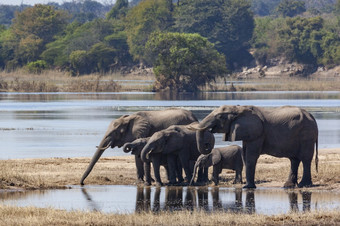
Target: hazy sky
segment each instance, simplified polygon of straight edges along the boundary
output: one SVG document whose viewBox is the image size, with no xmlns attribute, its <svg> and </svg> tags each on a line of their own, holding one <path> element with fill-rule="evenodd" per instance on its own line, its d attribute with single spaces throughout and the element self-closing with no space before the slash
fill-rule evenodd
<svg viewBox="0 0 340 226">
<path fill-rule="evenodd" d="M 0 0 L 0 4 L 11 5 L 20 5 L 22 3 L 27 5 L 31 5 L 38 4 L 38 3 L 45 4 L 51 2 L 56 2 L 60 4 L 62 4 L 64 2 L 70 2 L 73 0 Z M 96 0 L 97 2 L 104 3 L 104 4 L 107 3 L 115 2 L 115 0 L 114 1 L 110 0 Z"/>
</svg>

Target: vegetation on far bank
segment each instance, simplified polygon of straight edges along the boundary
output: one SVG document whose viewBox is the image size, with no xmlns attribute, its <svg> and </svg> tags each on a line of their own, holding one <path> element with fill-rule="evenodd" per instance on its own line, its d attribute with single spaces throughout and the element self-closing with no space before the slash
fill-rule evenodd
<svg viewBox="0 0 340 226">
<path fill-rule="evenodd" d="M 303 67 L 298 73 L 304 76 L 311 74 L 321 67 L 327 69 L 340 65 L 340 0 L 328 0 L 321 4 L 308 0 L 228 0 L 218 1 L 190 0 L 173 2 L 169 0 L 147 0 L 139 1 L 117 0 L 115 4 L 105 6 L 90 0 L 61 5 L 55 4 L 38 4 L 31 7 L 24 6 L 17 8 L 11 24 L 0 19 L 4 24 L 0 28 L 0 68 L 10 72 L 22 68 L 31 73 L 39 74 L 51 69 L 69 73 L 74 76 L 97 73 L 102 74 L 115 72 L 122 73 L 128 72 L 137 65 L 153 66 L 156 82 L 151 89 L 157 90 L 170 89 L 176 91 L 194 91 L 200 89 L 202 84 L 210 84 L 212 79 L 224 78 L 231 73 L 246 67 L 278 65 L 284 62 L 302 63 Z M 42 84 L 28 85 L 41 87 L 45 89 Z M 8 8 L 9 14 L 13 14 Z M 106 14 L 102 12 L 106 9 Z"/>
<path fill-rule="evenodd" d="M 29 74 L 22 70 L 11 72 L 0 72 L 0 92 L 122 92 L 137 91 L 146 92 L 155 91 L 154 86 L 159 86 L 159 82 L 155 80 L 154 74 L 149 72 L 135 73 L 131 73 L 127 75 L 123 75 L 119 73 L 109 73 L 104 75 L 98 74 L 94 74 L 75 77 L 63 72 L 53 71 L 46 71 L 40 74 Z M 227 91 L 231 92 L 260 91 L 340 91 L 340 78 L 319 77 L 315 76 L 311 78 L 291 77 L 287 76 L 278 80 L 277 76 L 264 78 L 257 78 L 257 76 L 253 76 L 246 78 L 239 79 L 236 77 L 232 77 L 216 79 L 208 84 L 204 84 L 198 87 L 202 91 Z M 232 81 L 241 81 L 246 82 L 243 84 Z M 161 76 L 163 80 L 165 76 Z"/>
</svg>

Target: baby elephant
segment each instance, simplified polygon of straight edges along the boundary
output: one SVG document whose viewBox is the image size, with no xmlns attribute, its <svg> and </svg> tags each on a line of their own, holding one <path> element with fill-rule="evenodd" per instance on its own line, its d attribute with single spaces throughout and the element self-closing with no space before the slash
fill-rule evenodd
<svg viewBox="0 0 340 226">
<path fill-rule="evenodd" d="M 212 152 L 206 155 L 200 155 L 195 164 L 194 169 L 194 173 L 191 180 L 190 184 L 191 186 L 194 181 L 196 174 L 198 168 L 214 166 L 213 167 L 212 181 L 218 186 L 219 180 L 219 175 L 222 171 L 222 169 L 231 169 L 236 171 L 236 175 L 235 178 L 234 183 L 242 183 L 242 171 L 243 167 L 242 154 L 242 147 L 235 145 L 225 147 L 217 148 L 213 148 Z"/>
</svg>

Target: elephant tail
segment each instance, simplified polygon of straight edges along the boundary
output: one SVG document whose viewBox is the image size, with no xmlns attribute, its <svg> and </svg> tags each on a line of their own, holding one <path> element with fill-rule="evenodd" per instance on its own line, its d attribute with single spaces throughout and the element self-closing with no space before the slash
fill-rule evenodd
<svg viewBox="0 0 340 226">
<path fill-rule="evenodd" d="M 315 162 L 316 168 L 316 172 L 318 172 L 318 165 L 319 161 L 318 156 L 318 139 L 316 139 L 316 153 Z"/>
</svg>

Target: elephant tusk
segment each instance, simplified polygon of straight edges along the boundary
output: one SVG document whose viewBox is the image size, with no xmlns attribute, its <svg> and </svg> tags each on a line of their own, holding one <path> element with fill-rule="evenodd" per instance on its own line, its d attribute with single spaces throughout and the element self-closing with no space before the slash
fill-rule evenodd
<svg viewBox="0 0 340 226">
<path fill-rule="evenodd" d="M 99 146 L 96 146 L 96 148 L 102 151 L 103 151 L 110 147 L 112 142 L 111 140 L 108 145 L 105 147 L 100 148 Z"/>
<path fill-rule="evenodd" d="M 153 150 L 150 150 L 146 155 L 146 159 L 149 159 L 151 157 L 149 156 Z"/>
<path fill-rule="evenodd" d="M 202 131 L 207 129 L 208 127 L 201 128 L 200 129 L 199 124 L 191 124 L 186 127 L 190 130 L 195 131 Z"/>
</svg>

